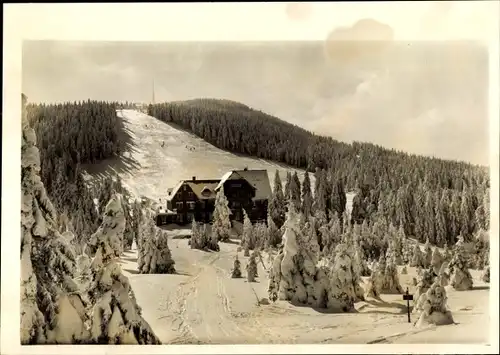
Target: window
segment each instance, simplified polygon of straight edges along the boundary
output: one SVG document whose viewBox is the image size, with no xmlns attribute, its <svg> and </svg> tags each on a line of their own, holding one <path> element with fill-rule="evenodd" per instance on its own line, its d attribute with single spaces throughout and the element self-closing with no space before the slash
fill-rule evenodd
<svg viewBox="0 0 500 355">
<path fill-rule="evenodd" d="M 183 216 L 182 214 L 178 214 L 177 217 L 178 224 L 179 223 L 183 223 Z"/>
<path fill-rule="evenodd" d="M 183 202 L 176 202 L 176 206 L 177 210 L 182 210 L 183 208 Z"/>
<path fill-rule="evenodd" d="M 188 203 L 187 201 L 187 205 L 189 209 L 190 210 L 194 210 L 195 208 L 195 202 L 189 201 Z"/>
<path fill-rule="evenodd" d="M 240 183 L 233 183 L 232 186 L 236 188 L 241 188 L 242 186 L 242 184 Z"/>
<path fill-rule="evenodd" d="M 193 218 L 193 214 L 192 213 L 188 213 L 187 216 L 187 220 L 188 222 L 192 222 Z"/>
<path fill-rule="evenodd" d="M 187 190 L 187 186 L 185 185 L 183 185 L 183 191 L 186 191 Z"/>
<path fill-rule="evenodd" d="M 194 197 L 194 193 L 191 191 L 188 192 L 188 197 L 189 199 L 193 199 Z"/>
</svg>

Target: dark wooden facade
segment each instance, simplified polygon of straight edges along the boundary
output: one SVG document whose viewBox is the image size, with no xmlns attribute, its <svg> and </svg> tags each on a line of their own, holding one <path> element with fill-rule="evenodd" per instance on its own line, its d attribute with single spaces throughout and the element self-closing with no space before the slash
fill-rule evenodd
<svg viewBox="0 0 500 355">
<path fill-rule="evenodd" d="M 208 223 L 211 221 L 214 209 L 215 197 L 215 193 L 213 189 L 220 180 L 194 180 L 185 180 L 177 190 L 171 192 L 174 194 L 167 199 L 167 211 L 171 211 L 176 213 L 167 213 L 159 215 L 160 220 L 156 223 L 161 225 L 173 223 L 181 225 L 190 224 L 194 218 L 198 222 Z M 208 186 L 209 193 L 205 195 L 202 187 Z"/>
<path fill-rule="evenodd" d="M 243 209 L 244 209 L 252 223 L 261 222 L 267 223 L 267 200 L 253 200 L 255 196 L 255 188 L 249 184 L 247 180 L 241 179 L 226 180 L 223 185 L 226 198 L 227 198 L 229 207 L 232 213 L 231 216 L 231 220 L 235 220 L 242 223 L 244 218 Z"/>
<path fill-rule="evenodd" d="M 198 180 L 194 177 L 190 180 L 184 180 L 177 186 L 172 191 L 167 199 L 166 212 L 157 214 L 157 225 L 175 224 L 182 225 L 190 224 L 194 218 L 197 222 L 211 223 L 215 207 L 216 187 L 222 180 Z M 268 199 L 255 199 L 256 193 L 256 188 L 244 178 L 239 179 L 233 178 L 224 180 L 224 193 L 228 201 L 228 206 L 231 211 L 230 220 L 242 222 L 244 217 L 243 208 L 253 223 L 260 222 L 267 223 Z"/>
</svg>

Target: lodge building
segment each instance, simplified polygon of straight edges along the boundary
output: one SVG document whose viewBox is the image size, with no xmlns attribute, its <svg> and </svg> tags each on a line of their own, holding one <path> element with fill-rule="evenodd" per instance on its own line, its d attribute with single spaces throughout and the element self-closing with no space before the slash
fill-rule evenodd
<svg viewBox="0 0 500 355">
<path fill-rule="evenodd" d="M 250 170 L 246 169 L 240 170 L 233 170 L 228 172 L 219 180 L 198 179 L 193 176 L 191 180 L 182 180 L 173 188 L 169 190 L 165 208 L 157 214 L 157 225 L 177 224 L 184 225 L 191 223 L 194 218 L 197 222 L 211 223 L 215 206 L 216 193 L 223 187 L 230 211 L 230 221 L 243 222 L 243 209 L 246 211 L 252 223 L 261 222 L 267 223 L 267 216 L 268 202 L 271 197 L 271 189 L 267 170 Z"/>
</svg>

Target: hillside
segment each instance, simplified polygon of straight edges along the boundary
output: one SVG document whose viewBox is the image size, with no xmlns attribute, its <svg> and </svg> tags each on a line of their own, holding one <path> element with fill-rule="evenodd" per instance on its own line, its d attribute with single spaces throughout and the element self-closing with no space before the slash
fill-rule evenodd
<svg viewBox="0 0 500 355">
<path fill-rule="evenodd" d="M 194 175 L 199 179 L 219 179 L 229 170 L 246 168 L 253 169 L 267 169 L 272 188 L 275 171 L 279 171 L 284 184 L 287 171 L 297 171 L 301 181 L 305 171 L 298 169 L 292 169 L 285 165 L 272 162 L 261 159 L 238 155 L 222 150 L 184 130 L 176 128 L 138 111 L 125 109 L 117 111 L 118 116 L 122 118 L 125 130 L 130 137 L 129 147 L 115 159 L 108 159 L 96 164 L 86 166 L 86 172 L 95 177 L 116 173 L 121 179 L 124 186 L 135 196 L 144 196 L 156 201 L 163 199 L 167 196 L 167 190 L 173 187 L 182 179 L 191 179 Z M 314 185 L 314 177 L 311 173 L 311 181 Z"/>
</svg>

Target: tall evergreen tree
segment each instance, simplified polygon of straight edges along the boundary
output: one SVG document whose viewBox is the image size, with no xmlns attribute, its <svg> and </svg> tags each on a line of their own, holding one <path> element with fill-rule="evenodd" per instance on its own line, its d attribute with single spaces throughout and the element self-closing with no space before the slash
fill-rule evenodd
<svg viewBox="0 0 500 355">
<path fill-rule="evenodd" d="M 306 170 L 305 174 L 304 179 L 302 186 L 302 206 L 301 210 L 305 217 L 308 218 L 312 215 L 313 196 L 312 195 L 310 177 L 309 179 L 309 174 Z"/>
<path fill-rule="evenodd" d="M 283 224 L 285 219 L 286 205 L 285 196 L 283 192 L 280 175 L 278 170 L 276 170 L 274 181 L 274 186 L 271 198 L 269 202 L 269 207 L 268 207 L 270 215 L 275 225 L 280 229 Z"/>
</svg>

